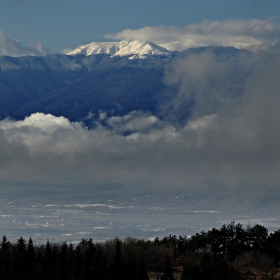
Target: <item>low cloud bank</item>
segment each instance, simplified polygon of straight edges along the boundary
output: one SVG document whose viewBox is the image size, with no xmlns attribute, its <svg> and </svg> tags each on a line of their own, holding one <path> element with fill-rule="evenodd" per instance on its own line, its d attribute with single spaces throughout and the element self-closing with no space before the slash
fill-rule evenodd
<svg viewBox="0 0 280 280">
<path fill-rule="evenodd" d="M 176 93 L 168 97 L 168 102 L 161 109 L 166 118 L 160 118 L 147 112 L 134 111 L 124 116 L 107 117 L 105 113 L 101 113 L 94 129 L 89 130 L 81 123 L 74 123 L 63 117 L 57 117 L 40 113 L 33 114 L 22 121 L 4 120 L 0 122 L 0 179 L 59 181 L 72 180 L 98 183 L 115 182 L 127 185 L 138 184 L 153 186 L 174 186 L 185 187 L 212 182 L 232 187 L 241 184 L 257 184 L 274 186 L 280 184 L 280 91 L 280 55 L 276 53 L 262 53 L 229 61 L 225 60 L 218 61 L 211 52 L 201 52 L 176 61 L 166 69 L 165 83 L 176 89 Z M 192 97 L 194 101 L 191 117 L 182 121 L 175 118 L 181 104 Z M 229 76 L 236 64 L 240 66 L 241 75 L 244 75 L 244 84 L 239 88 L 234 87 L 236 76 Z M 173 118 L 168 117 L 172 112 Z"/>
<path fill-rule="evenodd" d="M 223 21 L 204 21 L 200 23 L 190 25 L 183 27 L 166 27 L 162 26 L 154 27 L 145 27 L 135 30 L 127 29 L 115 34 L 109 34 L 104 37 L 116 40 L 133 39 L 153 42 L 173 50 L 182 51 L 192 47 L 211 46 L 232 46 L 239 49 L 247 49 L 254 52 L 268 48 L 278 43 L 279 42 L 280 28 L 280 23 L 272 19 L 268 20 L 253 19 L 249 20 L 228 19 Z"/>
</svg>

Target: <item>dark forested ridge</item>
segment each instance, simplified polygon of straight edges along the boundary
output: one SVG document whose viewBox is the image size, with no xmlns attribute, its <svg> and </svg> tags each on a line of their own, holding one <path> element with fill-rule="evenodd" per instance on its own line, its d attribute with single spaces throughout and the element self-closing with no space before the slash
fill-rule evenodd
<svg viewBox="0 0 280 280">
<path fill-rule="evenodd" d="M 153 111 L 155 106 L 154 96 L 163 86 L 162 78 L 166 59 L 161 57 L 154 57 L 148 60 L 131 60 L 126 57 L 114 57 L 104 54 L 89 56 L 80 55 L 72 56 L 54 54 L 41 57 L 28 56 L 14 58 L 0 55 L 0 114 L 13 114 L 17 117 L 24 117 L 37 112 L 50 113 L 59 116 L 65 116 L 72 120 L 78 120 L 87 116 L 89 112 L 98 114 L 99 110 L 113 111 L 117 114 L 122 114 L 139 109 Z"/>
<path fill-rule="evenodd" d="M 89 114 L 98 116 L 100 110 L 105 111 L 110 115 L 124 115 L 134 110 L 146 111 L 161 116 L 160 108 L 169 104 L 169 100 L 177 89 L 167 85 L 164 80 L 166 67 L 181 57 L 211 51 L 216 59 L 237 63 L 239 54 L 250 56 L 250 52 L 227 47 L 205 48 L 188 49 L 185 53 L 175 53 L 169 56 L 161 55 L 152 55 L 144 59 L 131 59 L 127 56 L 122 57 L 118 56 L 112 57 L 106 54 L 99 54 L 87 56 L 83 55 L 71 55 L 52 54 L 38 57 L 34 56 L 16 57 L 0 56 L 0 119 L 6 116 L 17 119 L 26 117 L 33 113 L 40 112 L 57 116 L 63 116 L 72 121 L 83 121 Z M 226 74 L 230 76 L 229 82 L 235 89 L 235 95 L 241 91 L 235 87 L 237 83 L 241 88 L 244 83 L 245 69 L 241 71 L 237 66 L 231 72 Z M 187 100 L 181 107 L 180 117 L 189 116 L 194 100 Z"/>
<path fill-rule="evenodd" d="M 279 273 L 280 253 L 280 230 L 269 234 L 266 228 L 260 225 L 243 227 L 239 224 L 232 223 L 228 225 L 224 225 L 219 229 L 214 228 L 206 232 L 198 233 L 190 238 L 171 236 L 160 239 L 156 238 L 153 242 L 128 238 L 121 240 L 117 238 L 103 243 L 93 243 L 92 239 L 84 239 L 76 246 L 67 243 L 59 244 L 50 244 L 34 246 L 31 238 L 27 241 L 22 238 L 18 239 L 15 245 L 11 243 L 3 236 L 0 246 L 0 279 L 99 279 L 117 279 L 139 279 L 143 280 L 154 279 L 168 280 L 174 279 L 191 280 L 263 279 L 280 279 Z"/>
</svg>

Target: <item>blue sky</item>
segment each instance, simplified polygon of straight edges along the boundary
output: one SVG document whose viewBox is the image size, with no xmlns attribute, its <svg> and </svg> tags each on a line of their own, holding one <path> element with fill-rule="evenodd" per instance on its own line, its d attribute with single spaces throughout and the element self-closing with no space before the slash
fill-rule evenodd
<svg viewBox="0 0 280 280">
<path fill-rule="evenodd" d="M 126 29 L 139 29 L 145 26 L 170 26 L 181 27 L 207 20 L 213 21 L 215 20 L 222 21 L 226 19 L 261 19 L 266 20 L 272 17 L 278 17 L 280 9 L 280 1 L 240 0 L 230 1 L 220 0 L 184 0 L 171 1 L 163 0 L 157 0 L 153 1 L 149 0 L 121 0 L 123 1 L 110 0 L 102 1 L 86 0 L 2 0 L 0 12 L 0 27 L 7 37 L 18 40 L 24 44 L 30 44 L 34 39 L 38 40 L 52 52 L 59 52 L 65 48 L 71 48 L 94 41 L 102 41 L 107 40 L 103 36 L 107 34 L 114 34 Z"/>
</svg>

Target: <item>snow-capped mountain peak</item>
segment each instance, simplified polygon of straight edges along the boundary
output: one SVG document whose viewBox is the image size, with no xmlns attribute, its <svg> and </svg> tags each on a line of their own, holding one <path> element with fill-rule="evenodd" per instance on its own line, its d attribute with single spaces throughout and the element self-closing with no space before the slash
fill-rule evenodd
<svg viewBox="0 0 280 280">
<path fill-rule="evenodd" d="M 169 50 L 156 44 L 148 42 L 143 42 L 136 40 L 125 40 L 118 42 L 93 42 L 89 44 L 79 47 L 68 53 L 68 55 L 84 54 L 87 55 L 102 54 L 102 53 L 111 55 L 112 56 L 130 56 L 130 59 L 137 58 L 144 58 L 148 55 L 166 55 L 171 53 Z"/>
</svg>

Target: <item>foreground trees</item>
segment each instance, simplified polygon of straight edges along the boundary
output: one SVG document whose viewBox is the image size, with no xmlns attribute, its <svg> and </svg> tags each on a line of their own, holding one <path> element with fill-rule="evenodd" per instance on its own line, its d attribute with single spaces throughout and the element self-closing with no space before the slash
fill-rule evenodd
<svg viewBox="0 0 280 280">
<path fill-rule="evenodd" d="M 103 280 L 124 280 L 128 279 L 143 280 L 153 279 L 162 280 L 173 280 L 177 279 L 188 280 L 220 280 L 267 279 L 277 279 L 278 266 L 280 262 L 280 231 L 269 234 L 266 228 L 260 225 L 244 228 L 239 224 L 232 223 L 228 225 L 224 225 L 219 229 L 214 229 L 196 234 L 190 238 L 171 236 L 161 239 L 157 239 L 153 242 L 128 238 L 124 240 L 115 239 L 102 243 L 93 243 L 92 239 L 84 239 L 76 246 L 69 244 L 50 244 L 34 246 L 31 237 L 28 242 L 20 237 L 15 244 L 11 244 L 4 235 L 0 245 L 0 279 L 12 280 L 17 279 L 38 279 L 85 280 L 90 279 Z"/>
</svg>

